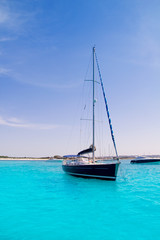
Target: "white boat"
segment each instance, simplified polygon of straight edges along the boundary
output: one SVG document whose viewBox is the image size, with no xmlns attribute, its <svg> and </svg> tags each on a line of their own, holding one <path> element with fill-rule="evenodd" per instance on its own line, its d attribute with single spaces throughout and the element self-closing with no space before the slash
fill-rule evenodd
<svg viewBox="0 0 160 240">
<path fill-rule="evenodd" d="M 137 163 L 147 163 L 160 162 L 160 158 L 151 157 L 149 156 L 150 157 L 144 156 L 140 156 L 136 157 L 133 161 L 132 159 L 130 163 L 134 164 Z"/>
</svg>

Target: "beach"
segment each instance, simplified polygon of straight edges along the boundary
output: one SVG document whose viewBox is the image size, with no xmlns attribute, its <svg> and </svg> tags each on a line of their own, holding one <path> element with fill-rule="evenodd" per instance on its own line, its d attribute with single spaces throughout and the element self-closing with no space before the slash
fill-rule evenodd
<svg viewBox="0 0 160 240">
<path fill-rule="evenodd" d="M 49 158 L 29 158 L 25 157 L 27 158 L 20 157 L 20 158 L 9 157 L 7 158 L 0 158 L 0 161 L 43 161 L 52 160 Z"/>
</svg>

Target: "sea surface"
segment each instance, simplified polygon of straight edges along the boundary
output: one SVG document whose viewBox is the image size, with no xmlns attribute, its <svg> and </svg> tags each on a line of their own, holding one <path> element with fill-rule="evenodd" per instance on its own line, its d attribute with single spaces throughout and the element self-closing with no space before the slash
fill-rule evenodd
<svg viewBox="0 0 160 240">
<path fill-rule="evenodd" d="M 78 178 L 69 176 L 62 171 L 61 165 L 62 161 L 0 161 L 0 240 L 92 240 L 160 240 L 160 164 L 130 164 L 129 161 L 122 161 L 116 182 L 102 180 Z"/>
</svg>

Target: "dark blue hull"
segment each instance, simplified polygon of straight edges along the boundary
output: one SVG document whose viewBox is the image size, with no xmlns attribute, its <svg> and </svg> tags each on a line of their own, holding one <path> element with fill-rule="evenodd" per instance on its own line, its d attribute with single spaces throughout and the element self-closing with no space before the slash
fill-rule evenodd
<svg viewBox="0 0 160 240">
<path fill-rule="evenodd" d="M 117 173 L 119 165 L 119 162 L 116 163 L 108 164 L 107 163 L 103 164 L 93 164 L 75 165 L 62 165 L 63 170 L 67 173 L 74 176 L 88 178 L 96 178 L 110 180 L 116 180 Z"/>
</svg>

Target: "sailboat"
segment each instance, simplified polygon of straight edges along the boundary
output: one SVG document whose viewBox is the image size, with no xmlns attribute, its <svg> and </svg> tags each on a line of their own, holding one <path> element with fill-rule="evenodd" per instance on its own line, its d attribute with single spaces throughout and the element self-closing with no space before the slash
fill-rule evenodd
<svg viewBox="0 0 160 240">
<path fill-rule="evenodd" d="M 93 64 L 93 80 L 92 78 L 93 97 L 92 108 L 93 106 L 92 112 L 93 110 L 92 117 L 92 126 L 93 130 L 92 137 L 92 143 L 90 147 L 86 149 L 81 151 L 76 155 L 67 155 L 63 157 L 65 158 L 63 161 L 62 167 L 64 171 L 65 172 L 70 175 L 78 177 L 91 178 L 96 178 L 108 180 L 116 180 L 118 169 L 120 163 L 118 155 L 114 136 L 110 117 L 109 112 L 108 106 L 106 98 L 102 79 L 98 62 L 97 56 L 95 51 L 95 47 L 94 46 L 92 50 Z M 106 109 L 107 116 L 108 118 L 111 136 L 116 155 L 116 157 L 109 161 L 106 159 L 101 160 L 96 158 L 95 155 L 96 148 L 95 143 L 95 101 L 96 103 L 95 96 L 95 62 L 97 63 L 97 67 L 99 75 L 100 83 L 102 90 L 104 100 Z M 92 157 L 87 157 L 83 155 L 85 154 L 89 154 L 87 153 L 92 153 Z"/>
</svg>

